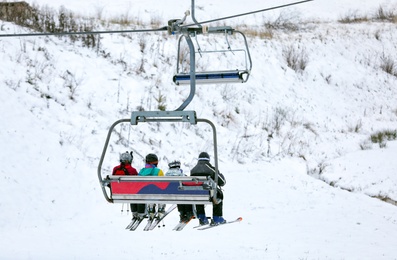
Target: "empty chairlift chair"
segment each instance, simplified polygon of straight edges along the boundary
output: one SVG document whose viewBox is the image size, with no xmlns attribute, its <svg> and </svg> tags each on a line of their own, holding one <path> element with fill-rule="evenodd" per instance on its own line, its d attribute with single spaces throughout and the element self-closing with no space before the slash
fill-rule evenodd
<svg viewBox="0 0 397 260">
<path fill-rule="evenodd" d="M 201 56 L 218 54 L 221 55 L 232 54 L 228 55 L 234 59 L 243 57 L 244 66 L 240 68 L 234 68 L 229 70 L 209 71 L 194 71 L 195 77 L 195 84 L 206 84 L 229 83 L 244 83 L 248 80 L 252 67 L 252 63 L 245 35 L 241 32 L 225 26 L 226 27 L 218 27 L 210 28 L 205 32 L 209 34 L 215 33 L 220 34 L 224 34 L 227 44 L 227 49 L 205 50 L 201 50 L 198 44 L 196 33 L 189 36 L 184 35 L 179 38 L 178 47 L 178 61 L 176 70 L 176 73 L 173 78 L 173 82 L 178 85 L 191 84 L 192 72 L 187 72 L 182 70 L 183 62 L 188 63 L 181 57 L 184 57 L 181 47 L 181 38 L 192 36 L 196 38 L 198 49 L 195 53 Z M 244 48 L 232 49 L 229 43 L 228 36 L 234 34 L 238 34 L 242 36 L 242 40 L 244 44 Z M 195 66 L 195 62 L 190 64 Z"/>
</svg>

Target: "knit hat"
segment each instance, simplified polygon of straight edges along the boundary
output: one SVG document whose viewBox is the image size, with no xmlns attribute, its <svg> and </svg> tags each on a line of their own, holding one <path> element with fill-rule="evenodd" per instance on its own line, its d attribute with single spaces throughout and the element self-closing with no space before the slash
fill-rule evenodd
<svg viewBox="0 0 397 260">
<path fill-rule="evenodd" d="M 156 166 L 158 162 L 158 158 L 156 154 L 148 154 L 145 159 L 146 163 L 155 164 Z"/>
<path fill-rule="evenodd" d="M 120 162 L 123 163 L 131 163 L 133 159 L 133 153 L 131 152 L 129 153 L 128 151 L 120 155 Z"/>
<path fill-rule="evenodd" d="M 206 152 L 201 152 L 199 155 L 199 159 L 197 160 L 204 160 L 209 161 L 210 159 L 210 157 L 208 153 Z"/>
</svg>

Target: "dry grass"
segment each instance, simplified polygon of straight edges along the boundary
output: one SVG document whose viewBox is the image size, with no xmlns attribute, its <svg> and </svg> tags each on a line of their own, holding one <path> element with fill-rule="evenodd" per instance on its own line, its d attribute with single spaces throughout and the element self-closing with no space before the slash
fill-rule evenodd
<svg viewBox="0 0 397 260">
<path fill-rule="evenodd" d="M 386 22 L 397 23 L 397 10 L 394 8 L 387 8 L 383 6 L 379 6 L 379 8 L 375 11 L 373 15 L 369 15 L 359 14 L 358 11 L 350 11 L 345 15 L 338 20 L 341 23 L 359 23 L 364 22 L 379 21 Z"/>
</svg>

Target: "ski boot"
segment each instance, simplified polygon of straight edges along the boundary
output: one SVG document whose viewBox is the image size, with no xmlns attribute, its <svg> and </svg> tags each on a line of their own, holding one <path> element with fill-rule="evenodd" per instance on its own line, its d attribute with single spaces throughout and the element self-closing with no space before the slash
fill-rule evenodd
<svg viewBox="0 0 397 260">
<path fill-rule="evenodd" d="M 221 216 L 213 216 L 213 220 L 211 224 L 213 225 L 217 225 L 226 223 L 227 221 Z"/>
<path fill-rule="evenodd" d="M 201 214 L 197 215 L 197 216 L 199 220 L 199 224 L 201 225 L 205 225 L 209 224 L 209 222 L 205 214 Z"/>
<path fill-rule="evenodd" d="M 163 204 L 159 204 L 159 207 L 157 216 L 158 218 L 162 218 L 164 216 L 165 212 L 165 206 L 167 205 Z"/>
<path fill-rule="evenodd" d="M 155 204 L 150 204 L 148 210 L 148 215 L 150 219 L 153 219 L 155 216 L 156 211 Z"/>
</svg>

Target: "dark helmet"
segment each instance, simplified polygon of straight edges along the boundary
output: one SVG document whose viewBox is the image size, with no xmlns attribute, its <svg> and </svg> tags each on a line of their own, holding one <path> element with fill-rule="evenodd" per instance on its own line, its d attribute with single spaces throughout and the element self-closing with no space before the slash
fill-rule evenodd
<svg viewBox="0 0 397 260">
<path fill-rule="evenodd" d="M 120 157 L 120 162 L 123 163 L 131 163 L 133 159 L 133 154 L 131 151 L 130 154 L 127 150 L 126 152 L 121 154 Z"/>
<path fill-rule="evenodd" d="M 156 154 L 148 154 L 145 159 L 146 162 L 149 163 L 155 164 L 158 163 L 158 158 Z"/>
<path fill-rule="evenodd" d="M 206 152 L 201 152 L 199 155 L 199 160 L 208 160 L 209 162 L 210 158 L 210 157 L 208 153 Z"/>
<path fill-rule="evenodd" d="M 176 161 L 176 160 L 168 164 L 169 168 L 180 168 L 181 164 L 180 161 Z"/>
</svg>

